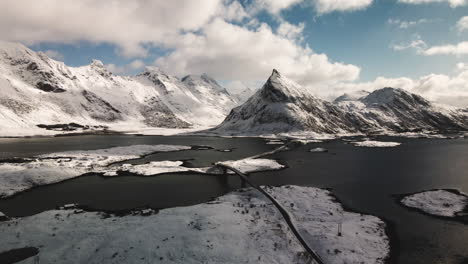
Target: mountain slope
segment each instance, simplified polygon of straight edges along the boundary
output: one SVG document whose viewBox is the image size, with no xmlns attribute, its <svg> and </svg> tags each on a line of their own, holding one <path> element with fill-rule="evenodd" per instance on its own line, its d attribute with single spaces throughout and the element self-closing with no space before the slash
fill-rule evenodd
<svg viewBox="0 0 468 264">
<path fill-rule="evenodd" d="M 39 124 L 50 124 L 76 123 L 93 126 L 107 126 L 114 129 L 153 127 L 180 128 L 215 125 L 221 122 L 231 107 L 237 103 L 235 99 L 221 106 L 214 102 L 229 100 L 229 95 L 216 91 L 208 95 L 198 95 L 193 92 L 196 88 L 155 68 L 150 68 L 138 76 L 132 77 L 116 76 L 109 72 L 100 61 L 93 61 L 90 65 L 79 67 L 69 67 L 62 63 L 49 58 L 43 53 L 32 51 L 19 43 L 0 42 L 0 134 L 14 134 L 15 131 L 36 129 Z M 212 79 L 205 75 L 204 80 L 210 80 L 211 86 Z"/>
<path fill-rule="evenodd" d="M 447 109 L 436 106 L 423 98 L 400 89 L 388 88 L 377 90 L 369 94 L 355 97 L 344 96 L 339 100 L 332 103 L 316 98 L 305 89 L 273 70 L 272 74 L 263 87 L 244 104 L 232 110 L 223 122 L 211 131 L 219 133 L 240 134 L 265 134 L 303 131 L 328 134 L 347 133 L 400 132 L 429 131 L 437 131 L 442 132 L 464 130 L 468 128 L 467 114 L 457 109 Z"/>
<path fill-rule="evenodd" d="M 459 110 L 436 105 L 432 103 L 420 96 L 401 89 L 387 87 L 375 91 L 366 96 L 358 100 L 365 105 L 365 108 L 355 112 L 374 122 L 378 123 L 382 129 L 389 129 L 397 132 L 418 131 L 425 131 L 423 130 L 446 132 L 464 130 L 468 129 L 468 119 L 466 114 Z"/>
<path fill-rule="evenodd" d="M 248 100 L 242 105 L 233 109 L 223 122 L 213 131 L 238 132 L 243 131 L 253 133 L 275 133 L 295 131 L 311 131 L 319 133 L 340 133 L 350 131 L 358 131 L 353 125 L 362 121 L 350 115 L 337 106 L 331 103 L 317 98 L 295 83 L 284 77 L 278 71 L 274 70 L 272 74 L 263 87 L 259 90 Z"/>
</svg>

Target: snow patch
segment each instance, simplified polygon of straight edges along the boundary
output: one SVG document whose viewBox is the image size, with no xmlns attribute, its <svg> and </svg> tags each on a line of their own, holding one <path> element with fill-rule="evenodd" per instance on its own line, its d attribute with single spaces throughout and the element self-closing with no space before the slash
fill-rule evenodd
<svg viewBox="0 0 468 264">
<path fill-rule="evenodd" d="M 184 167 L 182 161 L 156 161 L 151 163 L 137 165 L 125 164 L 117 167 L 113 167 L 109 170 L 104 173 L 104 176 L 118 176 L 117 171 L 124 171 L 140 175 L 148 176 L 166 173 L 181 172 L 193 172 L 206 173 L 210 168 L 192 168 Z"/>
<path fill-rule="evenodd" d="M 354 142 L 352 144 L 359 147 L 395 147 L 401 145 L 401 143 L 397 142 L 387 142 L 368 140 L 364 140 L 366 141 Z"/>
<path fill-rule="evenodd" d="M 321 147 L 317 147 L 317 148 L 310 149 L 309 152 L 318 153 L 328 152 L 328 150 L 326 149 Z"/>
<path fill-rule="evenodd" d="M 265 159 L 245 158 L 247 159 L 243 159 L 234 161 L 225 161 L 217 163 L 232 167 L 238 170 L 243 173 L 248 173 L 262 171 L 275 170 L 279 170 L 285 168 L 285 166 L 272 159 Z"/>
<path fill-rule="evenodd" d="M 401 203 L 406 206 L 411 208 L 415 208 L 432 215 L 448 217 L 455 217 L 465 209 L 468 205 L 468 195 L 461 193 L 457 193 L 452 191 L 444 190 L 431 190 L 409 195 L 401 199 Z"/>
</svg>

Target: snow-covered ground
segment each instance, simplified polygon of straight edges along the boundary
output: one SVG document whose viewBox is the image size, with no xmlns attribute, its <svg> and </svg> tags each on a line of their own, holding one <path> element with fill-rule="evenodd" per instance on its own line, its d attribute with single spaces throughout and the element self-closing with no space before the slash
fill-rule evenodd
<svg viewBox="0 0 468 264">
<path fill-rule="evenodd" d="M 40 263 L 218 263 L 310 263 L 307 254 L 297 241 L 279 213 L 265 197 L 253 189 L 247 189 L 242 191 L 228 194 L 208 203 L 193 206 L 167 209 L 145 216 L 138 214 L 119 217 L 96 212 L 81 212 L 73 209 L 47 211 L 33 216 L 0 222 L 0 252 L 28 246 L 39 248 Z M 288 210 L 307 241 L 320 255 L 326 263 L 383 263 L 389 252 L 389 241 L 384 232 L 385 224 L 376 217 L 344 211 L 341 205 L 335 201 L 328 191 L 310 187 L 285 186 L 268 189 Z M 337 235 L 337 226 L 341 223 L 343 227 L 342 236 Z M 21 263 L 33 263 L 33 259 L 27 259 Z"/>
<path fill-rule="evenodd" d="M 405 196 L 401 201 L 402 204 L 408 207 L 418 209 L 426 213 L 437 216 L 452 217 L 458 216 L 462 212 L 467 209 L 468 205 L 468 195 L 456 191 L 448 190 L 430 190 Z"/>
<path fill-rule="evenodd" d="M 353 142 L 352 144 L 356 146 L 363 147 L 395 147 L 401 145 L 401 143 L 397 142 L 388 142 L 369 140 L 364 140 L 366 141 Z"/>
<path fill-rule="evenodd" d="M 89 172 L 98 172 L 107 170 L 109 165 L 113 163 L 128 160 L 139 158 L 142 156 L 157 152 L 162 152 L 186 150 L 191 149 L 191 146 L 166 145 L 132 145 L 134 146 L 117 147 L 106 149 L 61 152 L 42 155 L 30 159 L 26 159 L 24 163 L 0 163 L 0 197 L 10 196 L 18 192 L 40 185 L 55 183 L 82 175 Z"/>
<path fill-rule="evenodd" d="M 259 171 L 273 170 L 277 170 L 285 168 L 285 166 L 272 159 L 252 158 L 247 158 L 245 159 L 238 160 L 232 161 L 227 161 L 219 162 L 219 164 L 221 164 L 229 166 L 234 168 L 242 172 L 243 173 L 249 173 Z"/>
<path fill-rule="evenodd" d="M 121 171 L 128 172 L 144 176 L 149 176 L 166 173 L 179 172 L 192 172 L 207 173 L 210 168 L 194 168 L 184 167 L 182 161 L 156 161 L 145 164 L 136 165 L 128 164 L 124 164 L 120 166 L 115 166 L 110 168 L 105 171 L 104 176 L 116 176 L 119 174 L 116 172 Z"/>
</svg>

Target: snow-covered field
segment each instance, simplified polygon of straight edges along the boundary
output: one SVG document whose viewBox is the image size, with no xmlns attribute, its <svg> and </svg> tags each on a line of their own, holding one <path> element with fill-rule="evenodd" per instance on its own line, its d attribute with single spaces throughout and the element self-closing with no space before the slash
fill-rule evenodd
<svg viewBox="0 0 468 264">
<path fill-rule="evenodd" d="M 47 211 L 33 216 L 0 222 L 0 252 L 28 246 L 39 248 L 40 263 L 266 263 L 310 263 L 308 256 L 292 234 L 279 213 L 265 197 L 252 188 L 228 194 L 206 204 L 162 210 L 155 214 L 144 216 L 139 213 L 119 217 L 97 212 L 81 212 L 74 209 Z M 328 191 L 310 187 L 286 186 L 270 188 L 267 191 L 286 207 L 309 244 L 316 250 L 326 263 L 383 263 L 389 252 L 389 242 L 384 230 L 386 224 L 376 217 L 344 211 L 341 205 L 335 201 Z M 337 224 L 342 224 L 343 229 L 341 237 L 337 233 Z M 21 263 L 34 263 L 32 258 Z"/>
<path fill-rule="evenodd" d="M 366 141 L 354 142 L 352 143 L 353 145 L 361 147 L 395 147 L 401 145 L 401 143 L 397 142 L 388 142 L 369 140 L 364 140 Z"/>
<path fill-rule="evenodd" d="M 142 156 L 157 152 L 178 151 L 191 149 L 191 146 L 165 145 L 132 145 L 134 146 L 117 147 L 106 149 L 102 149 L 82 151 L 75 151 L 61 152 L 42 155 L 30 159 L 26 159 L 24 163 L 0 163 L 0 197 L 5 197 L 10 196 L 18 192 L 26 190 L 35 186 L 54 183 L 76 177 L 89 172 L 98 172 L 107 170 L 107 166 L 113 163 L 128 160 L 139 158 Z"/>
<path fill-rule="evenodd" d="M 455 217 L 468 208 L 468 195 L 456 191 L 448 190 L 430 190 L 405 196 L 401 201 L 402 204 L 408 207 L 418 209 L 426 213 L 437 216 L 450 217 Z"/>
</svg>

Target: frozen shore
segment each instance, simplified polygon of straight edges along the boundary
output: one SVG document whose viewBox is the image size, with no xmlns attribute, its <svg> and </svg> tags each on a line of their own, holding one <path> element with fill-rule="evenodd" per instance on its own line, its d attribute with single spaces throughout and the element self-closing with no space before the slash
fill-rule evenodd
<svg viewBox="0 0 468 264">
<path fill-rule="evenodd" d="M 39 248 L 39 258 L 42 263 L 150 263 L 154 262 L 163 263 L 309 263 L 309 258 L 291 232 L 279 213 L 266 197 L 252 189 L 244 189 L 218 198 L 212 202 L 193 206 L 165 209 L 144 217 L 141 212 L 119 217 L 97 212 L 82 212 L 76 209 L 47 211 L 33 216 L 0 222 L 0 252 L 28 246 Z M 389 254 L 389 241 L 385 233 L 385 223 L 377 217 L 345 211 L 341 205 L 325 190 L 309 187 L 285 186 L 266 188 L 289 212 L 310 246 L 316 250 L 326 263 L 383 263 Z M 339 224 L 343 225 L 341 236 L 336 233 Z M 32 258 L 21 263 L 32 263 Z"/>
</svg>

